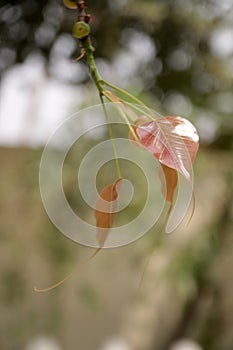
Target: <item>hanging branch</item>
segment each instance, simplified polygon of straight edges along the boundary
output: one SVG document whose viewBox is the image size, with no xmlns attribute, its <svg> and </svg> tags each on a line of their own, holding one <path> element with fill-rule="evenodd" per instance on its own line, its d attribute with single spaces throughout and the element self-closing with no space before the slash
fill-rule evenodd
<svg viewBox="0 0 233 350">
<path fill-rule="evenodd" d="M 105 87 L 106 86 L 128 98 L 133 102 L 137 104 L 147 108 L 143 102 L 142 102 L 134 96 L 114 85 L 104 80 L 100 75 L 96 66 L 94 56 L 93 54 L 95 50 L 92 44 L 92 41 L 90 35 L 91 29 L 90 24 L 92 20 L 92 16 L 86 13 L 86 4 L 84 0 L 64 0 L 64 4 L 71 9 L 77 9 L 78 13 L 77 17 L 77 21 L 73 27 L 73 35 L 78 41 L 81 48 L 81 53 L 79 57 L 75 61 L 79 60 L 85 56 L 86 58 L 90 73 L 95 84 L 99 92 L 100 96 L 105 96 L 109 102 L 121 102 L 123 101 L 108 91 Z"/>
<path fill-rule="evenodd" d="M 98 246 L 92 255 L 86 262 L 93 258 L 103 248 L 114 220 L 115 214 L 112 208 L 116 208 L 117 204 L 119 188 L 122 179 L 112 130 L 104 100 L 105 98 L 112 103 L 128 126 L 129 130 L 129 141 L 136 143 L 152 154 L 155 159 L 159 161 L 164 174 L 163 178 L 160 174 L 164 199 L 170 205 L 164 227 L 169 218 L 173 207 L 174 194 L 177 184 L 177 180 L 178 172 L 185 177 L 192 189 L 193 197 L 194 197 L 192 182 L 190 175 L 190 169 L 196 155 L 198 148 L 198 136 L 196 130 L 190 122 L 183 118 L 172 116 L 167 117 L 157 120 L 154 115 L 147 106 L 137 98 L 125 91 L 103 80 L 100 75 L 96 67 L 93 53 L 94 49 L 91 41 L 90 30 L 91 15 L 86 13 L 86 4 L 84 0 L 63 0 L 66 7 L 73 9 L 77 9 L 78 13 L 77 20 L 73 27 L 73 36 L 77 39 L 81 48 L 81 54 L 76 61 L 85 56 L 91 75 L 100 95 L 100 99 L 105 117 L 112 146 L 116 166 L 117 178 L 113 183 L 109 184 L 101 191 L 97 200 L 94 213 L 96 221 L 96 237 Z M 42 289 L 34 289 L 38 292 L 44 292 L 49 291 L 59 286 L 70 277 L 73 272 L 60 281 L 48 288 Z M 110 91 L 106 90 L 106 86 L 117 93 L 123 95 L 126 100 L 129 99 L 134 103 L 129 104 L 122 98 L 120 98 Z M 102 204 L 103 200 L 107 203 L 106 212 L 103 208 Z M 133 119 L 134 124 L 131 124 Z"/>
<path fill-rule="evenodd" d="M 85 12 L 87 7 L 84 0 L 79 0 L 77 4 L 78 14 L 78 18 L 77 16 L 78 21 L 74 24 L 73 31 L 73 36 L 78 39 L 81 47 L 81 54 L 78 60 L 82 58 L 85 54 L 87 62 L 91 75 L 100 94 L 103 95 L 103 90 L 104 90 L 102 81 L 103 81 L 96 67 L 93 52 L 94 52 L 94 48 L 92 45 L 90 34 L 91 29 L 89 24 L 93 17 Z"/>
<path fill-rule="evenodd" d="M 78 12 L 78 21 L 74 24 L 73 31 L 73 36 L 78 39 L 81 49 L 81 54 L 79 58 L 86 56 L 87 63 L 94 82 L 99 92 L 100 97 L 112 145 L 118 178 L 121 178 L 120 169 L 111 126 L 104 103 L 104 97 L 113 104 L 129 128 L 129 138 L 136 143 L 152 154 L 154 158 L 158 160 L 162 168 L 160 172 L 160 179 L 162 183 L 163 195 L 165 200 L 170 206 L 167 217 L 168 220 L 172 211 L 175 196 L 174 195 L 177 185 L 177 177 L 179 172 L 187 180 L 192 190 L 193 203 L 192 218 L 195 207 L 195 197 L 190 172 L 194 160 L 199 146 L 199 138 L 196 129 L 189 121 L 184 118 L 173 116 L 157 119 L 154 114 L 144 103 L 134 96 L 118 87 L 102 79 L 96 67 L 93 53 L 94 49 L 92 45 L 90 34 L 91 29 L 89 25 L 92 19 L 91 15 L 86 13 L 86 4 L 84 0 L 64 0 L 65 5 L 71 8 L 76 8 Z M 126 100 L 131 100 L 132 104 L 127 104 Z M 120 94 L 123 98 L 115 95 Z M 177 129 L 179 129 L 179 133 L 177 135 Z M 113 90 L 113 93 L 107 89 Z M 181 132 L 185 129 L 185 133 Z"/>
</svg>

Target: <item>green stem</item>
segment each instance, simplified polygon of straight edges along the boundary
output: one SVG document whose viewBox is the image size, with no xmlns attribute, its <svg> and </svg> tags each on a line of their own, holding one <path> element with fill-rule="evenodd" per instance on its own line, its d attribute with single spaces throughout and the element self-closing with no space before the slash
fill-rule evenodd
<svg viewBox="0 0 233 350">
<path fill-rule="evenodd" d="M 87 38 L 83 43 L 83 48 L 84 46 L 87 62 L 91 75 L 100 94 L 101 96 L 104 90 L 102 81 L 103 81 L 96 67 L 94 58 L 93 51 L 94 50 L 89 40 L 89 38 Z"/>
<path fill-rule="evenodd" d="M 120 179 L 121 173 L 119 163 L 117 156 L 116 147 L 114 141 L 112 130 L 109 120 L 106 108 L 104 103 L 103 94 L 104 90 L 102 81 L 103 81 L 96 67 L 93 53 L 93 49 L 90 42 L 88 38 L 83 42 L 83 46 L 85 50 L 86 56 L 87 61 L 90 72 L 94 82 L 98 90 L 105 117 L 112 146 L 115 163 L 116 167 L 117 175 Z"/>
<path fill-rule="evenodd" d="M 134 96 L 118 87 L 102 79 L 97 69 L 94 58 L 93 51 L 94 50 L 88 37 L 83 42 L 82 44 L 85 50 L 87 62 L 91 75 L 99 92 L 100 96 L 106 95 L 104 93 L 105 90 L 103 86 L 104 85 L 108 86 L 113 89 L 126 96 L 132 100 L 136 103 L 150 111 L 150 109 L 141 101 Z M 151 119 L 154 120 L 154 118 L 152 117 L 143 110 L 132 104 L 132 108 L 147 116 Z"/>
<path fill-rule="evenodd" d="M 154 120 L 156 120 L 150 114 L 151 114 L 151 110 L 141 101 L 137 98 L 126 91 L 104 80 L 102 80 L 101 83 L 107 86 L 108 86 L 116 91 L 129 98 L 140 106 L 143 107 L 148 111 L 149 111 L 149 114 L 144 110 L 137 106 L 133 104 L 130 104 L 131 108 L 141 113 L 142 114 L 146 115 L 149 119 Z M 119 101 L 126 103 L 124 100 L 118 97 Z"/>
<path fill-rule="evenodd" d="M 150 109 L 142 102 L 134 96 L 127 92 L 110 83 L 109 83 L 102 79 L 97 69 L 94 58 L 93 51 L 94 50 L 88 36 L 82 43 L 82 45 L 85 50 L 86 57 L 88 66 L 93 80 L 99 92 L 100 98 L 104 113 L 107 124 L 109 135 L 111 141 L 113 152 L 116 168 L 117 174 L 120 179 L 121 173 L 119 163 L 117 156 L 116 146 L 115 145 L 111 126 L 109 120 L 103 97 L 104 96 L 112 102 L 108 95 L 104 93 L 107 92 L 103 86 L 104 85 L 108 86 L 111 88 L 127 97 L 142 107 L 143 107 L 150 111 Z M 138 138 L 128 119 L 127 115 L 123 111 L 118 105 L 117 107 L 119 112 L 128 125 L 129 129 L 137 142 L 140 143 Z M 146 112 L 137 107 L 132 104 L 131 107 L 145 115 Z M 150 115 L 149 118 L 153 119 Z"/>
<path fill-rule="evenodd" d="M 108 95 L 105 95 L 105 96 L 109 101 L 113 103 L 114 107 L 117 108 L 117 109 L 119 113 L 125 121 L 128 126 L 129 129 L 134 138 L 138 143 L 139 145 L 140 143 L 139 139 L 132 126 L 130 122 L 129 121 L 130 117 L 127 116 L 127 115 L 119 105 L 119 103 L 117 103 L 111 99 Z"/>
<path fill-rule="evenodd" d="M 130 104 L 130 107 L 141 114 L 147 117 L 151 120 L 153 121 L 156 120 L 154 117 L 149 114 L 145 113 L 145 111 L 139 107 L 133 104 Z"/>
<path fill-rule="evenodd" d="M 109 136 L 111 141 L 114 158 L 116 167 L 117 174 L 118 178 L 120 178 L 122 177 L 121 174 L 119 163 L 117 155 L 116 147 L 114 141 L 112 129 L 110 124 L 106 108 L 104 102 L 103 96 L 104 95 L 100 94 L 100 98 L 104 113 L 108 129 Z"/>
<path fill-rule="evenodd" d="M 144 107 L 149 110 L 149 109 L 144 103 L 134 96 L 126 91 L 108 82 L 104 80 L 102 80 L 101 83 L 107 86 L 108 86 L 118 92 L 129 98 L 136 103 Z"/>
</svg>

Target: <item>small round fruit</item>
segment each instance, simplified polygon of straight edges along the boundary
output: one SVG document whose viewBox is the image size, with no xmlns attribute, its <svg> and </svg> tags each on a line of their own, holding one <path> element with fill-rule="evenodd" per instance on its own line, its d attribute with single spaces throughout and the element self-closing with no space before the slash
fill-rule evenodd
<svg viewBox="0 0 233 350">
<path fill-rule="evenodd" d="M 87 36 L 90 32 L 90 26 L 86 23 L 83 21 L 79 21 L 75 23 L 73 27 L 73 36 L 78 39 L 82 39 Z"/>
<path fill-rule="evenodd" d="M 77 9 L 77 5 L 75 0 L 63 0 L 64 5 L 68 8 L 71 9 Z"/>
</svg>

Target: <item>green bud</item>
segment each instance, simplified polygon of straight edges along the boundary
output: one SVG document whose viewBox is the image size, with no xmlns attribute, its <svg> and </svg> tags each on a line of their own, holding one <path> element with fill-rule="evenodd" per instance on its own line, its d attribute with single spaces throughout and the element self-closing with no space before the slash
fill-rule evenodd
<svg viewBox="0 0 233 350">
<path fill-rule="evenodd" d="M 63 0 L 64 5 L 68 8 L 71 9 L 77 9 L 77 5 L 75 1 L 76 0 Z"/>
<path fill-rule="evenodd" d="M 73 27 L 73 36 L 78 39 L 82 39 L 87 36 L 90 32 L 90 26 L 86 23 L 83 21 L 79 21 L 75 23 Z"/>
</svg>

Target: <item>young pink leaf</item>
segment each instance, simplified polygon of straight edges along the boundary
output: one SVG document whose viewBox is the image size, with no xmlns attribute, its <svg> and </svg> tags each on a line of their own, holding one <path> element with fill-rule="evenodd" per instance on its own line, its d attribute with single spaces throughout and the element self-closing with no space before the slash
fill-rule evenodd
<svg viewBox="0 0 233 350">
<path fill-rule="evenodd" d="M 191 217 L 192 217 L 195 209 L 195 198 L 190 174 L 190 170 L 196 155 L 199 145 L 199 138 L 195 127 L 187 120 L 181 117 L 169 116 L 155 120 L 149 120 L 144 115 L 143 117 L 138 118 L 133 128 L 141 145 L 159 161 L 161 166 L 162 166 L 165 178 L 161 176 L 162 169 L 160 169 L 160 178 L 162 181 L 162 191 L 166 201 L 170 203 L 170 207 L 167 218 L 169 218 L 173 204 L 173 197 L 177 182 L 177 172 L 183 175 L 190 184 L 192 190 L 193 206 Z M 131 141 L 135 141 L 135 137 L 131 134 L 129 137 Z M 165 196 L 165 185 L 167 190 Z"/>
<path fill-rule="evenodd" d="M 62 284 L 73 274 L 80 268 L 82 267 L 97 254 L 100 252 L 104 244 L 110 229 L 113 223 L 115 214 L 114 212 L 117 206 L 117 202 L 119 185 L 122 178 L 118 178 L 115 182 L 105 187 L 101 192 L 97 201 L 96 205 L 95 214 L 97 230 L 97 239 L 99 246 L 87 260 L 81 263 L 68 275 L 58 282 L 47 288 L 40 289 L 34 288 L 35 292 L 47 292 L 52 290 L 56 288 Z"/>
<path fill-rule="evenodd" d="M 136 133 L 140 142 L 146 150 L 153 154 L 154 157 L 162 164 L 168 167 L 176 170 L 184 176 L 190 182 L 190 169 L 195 158 L 199 145 L 199 138 L 196 129 L 189 121 L 184 118 L 172 116 L 169 116 L 164 118 L 160 118 L 156 120 L 146 122 L 136 127 Z"/>
<path fill-rule="evenodd" d="M 118 192 L 120 183 L 123 178 L 118 178 L 115 182 L 107 186 L 100 192 L 99 197 L 96 204 L 95 211 L 95 217 L 96 221 L 97 231 L 96 237 L 100 248 L 102 248 L 106 240 L 111 227 L 112 227 L 115 215 L 115 211 L 117 207 Z"/>
<path fill-rule="evenodd" d="M 177 171 L 174 169 L 170 168 L 165 165 L 161 163 L 160 162 L 159 172 L 159 176 L 162 186 L 162 193 L 166 201 L 172 205 L 173 203 L 174 192 L 176 188 L 178 179 Z"/>
</svg>

